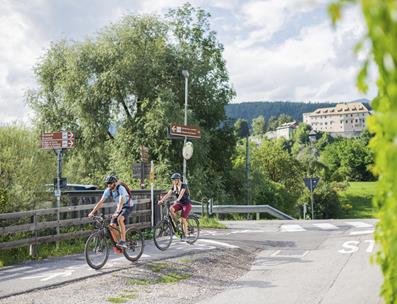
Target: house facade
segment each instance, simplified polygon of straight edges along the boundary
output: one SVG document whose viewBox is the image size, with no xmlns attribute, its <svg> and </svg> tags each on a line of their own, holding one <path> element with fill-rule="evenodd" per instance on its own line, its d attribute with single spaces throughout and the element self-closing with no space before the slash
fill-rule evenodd
<svg viewBox="0 0 397 304">
<path fill-rule="evenodd" d="M 349 138 L 359 136 L 361 132 L 365 129 L 365 124 L 366 118 L 370 115 L 370 111 L 366 108 L 364 104 L 359 102 L 352 103 L 341 103 L 332 108 L 320 108 L 310 113 L 303 113 L 303 122 L 311 126 L 313 130 L 329 133 L 332 137 L 347 137 Z"/>
</svg>

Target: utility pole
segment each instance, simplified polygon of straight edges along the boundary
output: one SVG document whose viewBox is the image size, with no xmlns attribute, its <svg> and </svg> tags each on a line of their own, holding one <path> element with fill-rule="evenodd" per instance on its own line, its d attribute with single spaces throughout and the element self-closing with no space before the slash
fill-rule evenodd
<svg viewBox="0 0 397 304">
<path fill-rule="evenodd" d="M 184 117 L 184 124 L 186 127 L 187 123 L 187 118 L 188 100 L 188 80 L 189 74 L 187 70 L 182 70 L 182 75 L 184 76 L 185 80 L 185 98 Z M 187 184 L 188 183 L 187 178 L 187 171 L 186 173 L 187 165 L 187 161 L 184 157 L 183 159 L 183 182 Z M 185 136 L 184 141 L 184 147 L 186 144 L 187 140 L 187 136 Z"/>
</svg>

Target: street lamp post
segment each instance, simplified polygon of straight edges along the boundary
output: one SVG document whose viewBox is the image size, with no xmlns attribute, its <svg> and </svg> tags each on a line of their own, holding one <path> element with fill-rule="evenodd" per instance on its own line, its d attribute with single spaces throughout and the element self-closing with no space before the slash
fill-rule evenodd
<svg viewBox="0 0 397 304">
<path fill-rule="evenodd" d="M 182 75 L 184 76 L 185 80 L 185 100 L 184 119 L 184 125 L 187 125 L 187 116 L 188 98 L 188 80 L 189 74 L 187 70 L 182 70 Z M 187 161 L 184 157 L 183 159 L 183 179 L 184 183 L 187 183 L 187 172 L 186 174 Z M 187 141 L 187 137 L 185 135 L 184 141 L 184 145 L 185 145 Z"/>
</svg>

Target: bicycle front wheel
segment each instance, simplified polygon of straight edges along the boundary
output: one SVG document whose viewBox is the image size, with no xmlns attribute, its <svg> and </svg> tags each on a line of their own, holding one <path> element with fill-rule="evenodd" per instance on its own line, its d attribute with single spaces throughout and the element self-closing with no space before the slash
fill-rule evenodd
<svg viewBox="0 0 397 304">
<path fill-rule="evenodd" d="M 157 248 L 163 251 L 167 249 L 168 249 L 171 244 L 173 235 L 171 226 L 169 222 L 165 220 L 161 220 L 157 225 L 155 225 L 153 234 L 154 240 L 154 242 Z"/>
<path fill-rule="evenodd" d="M 85 244 L 85 256 L 87 264 L 92 268 L 97 270 L 103 267 L 107 261 L 109 254 L 109 249 L 105 235 L 104 231 L 100 230 L 90 235 L 87 240 Z"/>
<path fill-rule="evenodd" d="M 141 256 L 143 254 L 144 246 L 144 237 L 142 232 L 134 229 L 132 227 L 126 230 L 126 244 L 127 248 L 123 250 L 123 254 L 128 260 L 133 262 L 138 260 Z"/>
<path fill-rule="evenodd" d="M 188 233 L 186 242 L 189 244 L 192 244 L 196 242 L 199 236 L 200 231 L 199 222 L 198 218 L 197 217 L 193 215 L 189 215 L 189 216 L 187 220 L 188 228 Z"/>
</svg>

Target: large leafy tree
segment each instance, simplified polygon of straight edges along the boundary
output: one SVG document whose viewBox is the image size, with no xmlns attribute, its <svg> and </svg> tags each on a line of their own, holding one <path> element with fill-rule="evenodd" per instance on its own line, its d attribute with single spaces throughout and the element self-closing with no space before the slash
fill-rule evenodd
<svg viewBox="0 0 397 304">
<path fill-rule="evenodd" d="M 365 39 L 370 48 L 370 55 L 367 60 L 357 78 L 358 87 L 365 92 L 368 87 L 366 83 L 366 74 L 369 62 L 373 62 L 377 65 L 379 78 L 377 82 L 378 90 L 378 95 L 372 102 L 375 113 L 369 120 L 369 130 L 375 134 L 374 138 L 370 141 L 370 145 L 375 153 L 375 171 L 380 177 L 375 201 L 380 210 L 379 216 L 380 220 L 376 230 L 376 238 L 382 247 L 378 254 L 378 261 L 381 265 L 384 276 L 384 283 L 382 289 L 382 295 L 387 303 L 397 303 L 397 281 L 395 277 L 397 270 L 397 192 L 396 184 L 397 176 L 397 149 L 396 145 L 397 129 L 397 22 L 396 14 L 397 4 L 395 0 L 359 0 L 350 2 L 358 2 L 362 9 L 367 27 L 367 32 Z M 349 1 L 340 0 L 333 3 L 329 8 L 334 21 L 341 17 L 341 7 Z"/>
<path fill-rule="evenodd" d="M 40 130 L 68 129 L 76 133 L 76 148 L 68 153 L 65 171 L 80 181 L 99 182 L 106 172 L 113 171 L 128 179 L 132 162 L 139 160 L 139 151 L 141 144 L 149 147 L 153 159 L 160 164 L 161 172 L 167 174 L 172 170 L 181 170 L 182 157 L 180 152 L 182 148 L 182 141 L 171 141 L 167 139 L 167 126 L 172 122 L 183 123 L 184 81 L 181 71 L 186 68 L 189 72 L 189 102 L 188 123 L 202 127 L 203 137 L 196 145 L 194 157 L 189 163 L 189 173 L 192 183 L 203 169 L 207 174 L 223 176 L 226 166 L 209 161 L 214 159 L 218 162 L 228 162 L 234 146 L 233 137 L 229 136 L 231 129 L 221 123 L 225 118 L 224 107 L 234 95 L 222 56 L 223 46 L 217 41 L 215 33 L 210 29 L 209 14 L 186 3 L 181 7 L 170 11 L 164 19 L 158 16 L 128 16 L 102 30 L 94 37 L 82 42 L 61 41 L 53 44 L 37 65 L 35 71 L 40 88 L 29 95 L 29 102 L 37 115 L 36 123 Z M 108 128 L 112 124 L 119 130 L 113 140 L 108 134 Z M 211 158 L 221 150 L 225 151 L 226 159 Z M 225 136 L 228 140 L 219 140 L 218 136 Z"/>
</svg>

